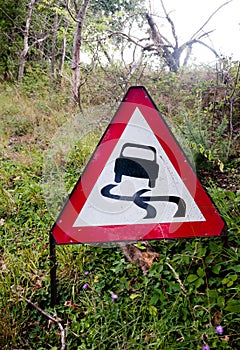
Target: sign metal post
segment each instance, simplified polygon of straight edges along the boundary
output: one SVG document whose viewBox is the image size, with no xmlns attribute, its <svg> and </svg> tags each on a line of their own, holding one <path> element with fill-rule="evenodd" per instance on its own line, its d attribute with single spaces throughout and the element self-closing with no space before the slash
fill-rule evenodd
<svg viewBox="0 0 240 350">
<path fill-rule="evenodd" d="M 49 236 L 50 254 L 50 279 L 51 297 L 51 306 L 53 307 L 56 305 L 57 301 L 57 292 L 56 273 L 57 268 L 56 253 L 56 243 L 53 237 L 51 231 Z"/>
</svg>

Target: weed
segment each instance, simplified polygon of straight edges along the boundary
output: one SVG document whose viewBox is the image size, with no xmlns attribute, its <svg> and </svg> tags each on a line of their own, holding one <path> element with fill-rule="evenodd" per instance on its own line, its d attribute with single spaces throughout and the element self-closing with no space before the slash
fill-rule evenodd
<svg viewBox="0 0 240 350">
<path fill-rule="evenodd" d="M 42 176 L 46 174 L 63 182 L 65 194 L 71 190 L 100 137 L 104 126 L 96 118 L 95 108 L 91 111 L 92 119 L 88 116 L 81 137 L 74 139 L 69 149 L 62 147 L 64 138 L 60 138 L 55 148 L 50 148 L 52 138 L 56 130 L 75 110 L 66 108 L 68 99 L 64 92 L 54 90 L 49 98 L 49 87 L 43 78 L 42 91 L 37 96 L 29 76 L 28 85 L 23 87 L 25 93 L 13 85 L 2 86 L 0 100 L 2 110 L 0 159 L 1 163 L 0 186 L 0 267 L 0 291 L 1 295 L 0 340 L 1 348 L 5 350 L 22 349 L 58 349 L 61 341 L 60 326 L 33 307 L 29 300 L 55 319 L 59 321 L 66 332 L 66 349 L 141 349 L 161 349 L 166 350 L 201 349 L 209 345 L 210 349 L 240 349 L 239 325 L 240 321 L 239 282 L 240 265 L 239 244 L 239 191 L 226 187 L 217 187 L 214 178 L 205 181 L 205 186 L 228 225 L 228 241 L 215 237 L 208 239 L 187 239 L 171 241 L 154 241 L 150 244 L 159 254 L 160 258 L 151 267 L 145 275 L 134 265 L 128 262 L 120 249 L 85 245 L 57 246 L 57 276 L 59 303 L 54 309 L 50 309 L 50 277 L 48 236 L 53 220 L 46 203 L 43 196 Z M 223 137 L 226 133 L 226 118 L 213 129 L 209 121 L 211 113 L 200 109 L 195 112 L 194 104 L 199 101 L 199 95 L 189 93 L 189 85 L 195 76 L 186 71 L 186 75 L 153 77 L 153 73 L 149 74 L 150 80 L 149 85 L 152 90 L 157 86 L 161 99 L 168 103 L 159 108 L 179 122 L 194 149 L 210 162 L 221 160 L 227 170 L 236 176 L 231 178 L 238 184 L 236 161 L 223 158 L 227 143 Z M 93 95 L 83 95 L 83 104 L 93 103 L 102 97 L 93 94 L 100 91 L 95 81 L 88 81 Z M 59 209 L 63 198 L 61 190 L 59 201 L 54 191 L 50 193 L 56 201 L 55 215 Z M 185 91 L 174 90 L 174 98 L 180 101 L 171 101 L 170 89 L 177 86 Z M 101 114 L 104 118 L 113 116 L 102 107 Z M 187 112 L 184 125 L 181 114 L 184 105 Z M 82 132 L 81 128 L 75 127 L 76 135 Z M 108 81 L 104 81 L 105 88 L 110 89 Z M 90 122 L 94 127 L 85 128 Z M 195 93 L 197 88 L 195 80 Z M 42 153 L 47 149 L 47 154 Z"/>
</svg>

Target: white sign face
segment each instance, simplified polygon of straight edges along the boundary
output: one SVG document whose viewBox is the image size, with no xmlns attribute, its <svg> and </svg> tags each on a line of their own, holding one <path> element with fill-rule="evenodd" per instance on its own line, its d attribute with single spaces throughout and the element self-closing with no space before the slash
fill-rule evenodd
<svg viewBox="0 0 240 350">
<path fill-rule="evenodd" d="M 152 130 L 138 108 L 136 108 L 133 114 L 111 154 L 105 166 L 74 223 L 73 227 L 92 226 L 104 226 L 138 224 L 150 224 L 178 222 L 196 222 L 205 221 L 204 217 L 184 183 L 172 164 Z"/>
</svg>

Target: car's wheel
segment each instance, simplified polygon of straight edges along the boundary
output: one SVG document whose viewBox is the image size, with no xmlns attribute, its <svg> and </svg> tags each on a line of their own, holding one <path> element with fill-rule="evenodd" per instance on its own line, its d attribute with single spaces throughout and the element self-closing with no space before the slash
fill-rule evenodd
<svg viewBox="0 0 240 350">
<path fill-rule="evenodd" d="M 120 183 L 121 181 L 122 176 L 118 174 L 116 174 L 115 177 L 115 182 Z"/>
<path fill-rule="evenodd" d="M 149 186 L 150 188 L 154 188 L 156 183 L 156 180 L 154 179 L 149 179 Z"/>
</svg>

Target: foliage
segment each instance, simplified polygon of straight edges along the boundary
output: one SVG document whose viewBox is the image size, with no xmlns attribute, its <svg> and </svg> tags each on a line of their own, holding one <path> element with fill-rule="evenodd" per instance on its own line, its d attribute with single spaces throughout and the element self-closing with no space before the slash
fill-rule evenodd
<svg viewBox="0 0 240 350">
<path fill-rule="evenodd" d="M 201 87 L 194 90 L 197 97 L 195 101 L 195 106 L 196 114 L 189 110 L 184 111 L 185 119 L 185 129 L 182 133 L 187 137 L 190 146 L 195 152 L 197 166 L 212 166 L 217 165 L 222 172 L 225 164 L 231 158 L 236 156 L 239 150 L 238 137 L 239 139 L 237 116 L 238 105 L 239 73 L 239 63 L 230 63 L 227 73 L 219 70 L 216 75 L 217 80 L 214 82 L 204 82 Z M 221 73 L 225 75 L 220 80 L 219 77 Z"/>
<path fill-rule="evenodd" d="M 228 238 L 191 239 L 150 242 L 160 256 L 145 275 L 134 265 L 128 262 L 119 248 L 84 245 L 57 246 L 59 304 L 54 309 L 50 308 L 50 278 L 48 234 L 53 221 L 42 193 L 42 184 L 44 152 L 50 148 L 59 127 L 64 127 L 71 116 L 76 114 L 76 108 L 69 103 L 67 83 L 55 89 L 46 77 L 36 73 L 37 65 L 33 72 L 28 72 L 27 82 L 20 87 L 12 84 L 2 84 L 0 90 L 1 119 L 0 136 L 1 141 L 0 156 L 1 167 L 0 182 L 0 248 L 1 254 L 0 291 L 1 295 L 0 342 L 2 349 L 58 349 L 61 341 L 58 326 L 26 302 L 25 296 L 54 317 L 58 317 L 66 331 L 66 348 L 71 349 L 201 349 L 205 341 L 213 349 L 239 349 L 240 293 L 239 275 L 240 271 L 239 237 L 240 219 L 237 162 L 235 150 L 229 159 L 225 159 L 223 173 L 230 184 L 226 189 L 216 178 L 215 171 L 210 173 L 211 179 L 205 178 L 205 186 L 228 225 Z M 187 138 L 189 130 L 193 131 L 198 152 L 202 143 L 207 151 L 210 145 L 202 140 L 209 140 L 214 157 L 218 157 L 217 149 L 224 147 L 217 131 L 211 128 L 213 100 L 202 106 L 204 90 L 215 82 L 215 72 L 207 69 L 180 72 L 176 75 L 156 72 L 147 67 L 142 73 L 137 72 L 131 79 L 135 82 L 146 85 L 167 121 L 176 132 L 180 126 Z M 107 121 L 101 119 L 107 115 L 110 119 L 115 108 L 106 109 L 110 102 L 121 100 L 125 88 L 118 87 L 117 81 L 125 74 L 125 68 L 117 65 L 107 67 L 106 75 L 96 69 L 83 90 L 83 103 L 90 108 L 99 103 L 104 103 L 99 113 L 94 107 L 88 120 L 93 125 L 59 164 L 65 171 L 65 186 L 70 190 L 81 172 L 82 168 L 98 141 Z M 217 335 L 215 328 L 219 324 L 224 330 L 223 335 Z M 233 121 L 238 111 L 238 104 L 234 102 Z M 222 106 L 215 103 L 214 118 Z M 229 116 L 225 110 L 225 120 L 229 122 Z M 237 184 L 234 188 L 230 186 L 233 181 Z M 193 142 L 190 137 L 185 145 Z M 200 136 L 197 132 L 202 125 Z M 229 131 L 223 128 L 223 134 Z"/>
<path fill-rule="evenodd" d="M 15 63 L 15 59 L 18 52 L 19 37 L 16 38 L 15 30 L 17 20 L 20 26 L 21 21 L 20 19 L 23 13 L 23 1 L 19 1 L 11 0 L 7 2 L 2 0 L 0 2 L 0 9 L 1 7 L 0 16 L 1 39 L 0 52 L 0 75 L 4 76 L 5 80 L 11 80 L 13 77 L 13 72 L 16 68 Z"/>
<path fill-rule="evenodd" d="M 52 59 L 59 65 L 63 52 L 63 43 L 66 39 L 65 53 L 63 58 L 66 66 L 70 69 L 75 21 L 72 9 L 67 10 L 67 6 L 65 1 L 47 1 L 43 0 L 35 2 L 30 23 L 28 42 L 29 49 L 27 55 L 28 67 L 34 67 L 36 63 L 40 64 L 45 75 L 49 74 Z M 96 57 L 101 56 L 100 52 L 105 56 L 104 52 L 108 52 L 110 40 L 108 30 L 122 30 L 123 26 L 128 22 L 132 22 L 137 15 L 140 4 L 138 0 L 130 1 L 95 1 L 91 2 L 87 13 L 86 26 L 83 43 L 83 49 L 87 54 L 91 60 L 96 61 Z M 9 1 L 0 1 L 1 14 L 0 15 L 0 29 L 3 34 L 1 37 L 0 74 L 1 80 L 9 81 L 16 80 L 19 63 L 19 55 L 23 47 L 23 35 L 25 32 L 25 28 L 27 16 L 27 10 L 26 1 L 19 1 L 11 0 Z M 54 20 L 56 13 L 58 17 L 56 27 L 54 25 Z"/>
</svg>

